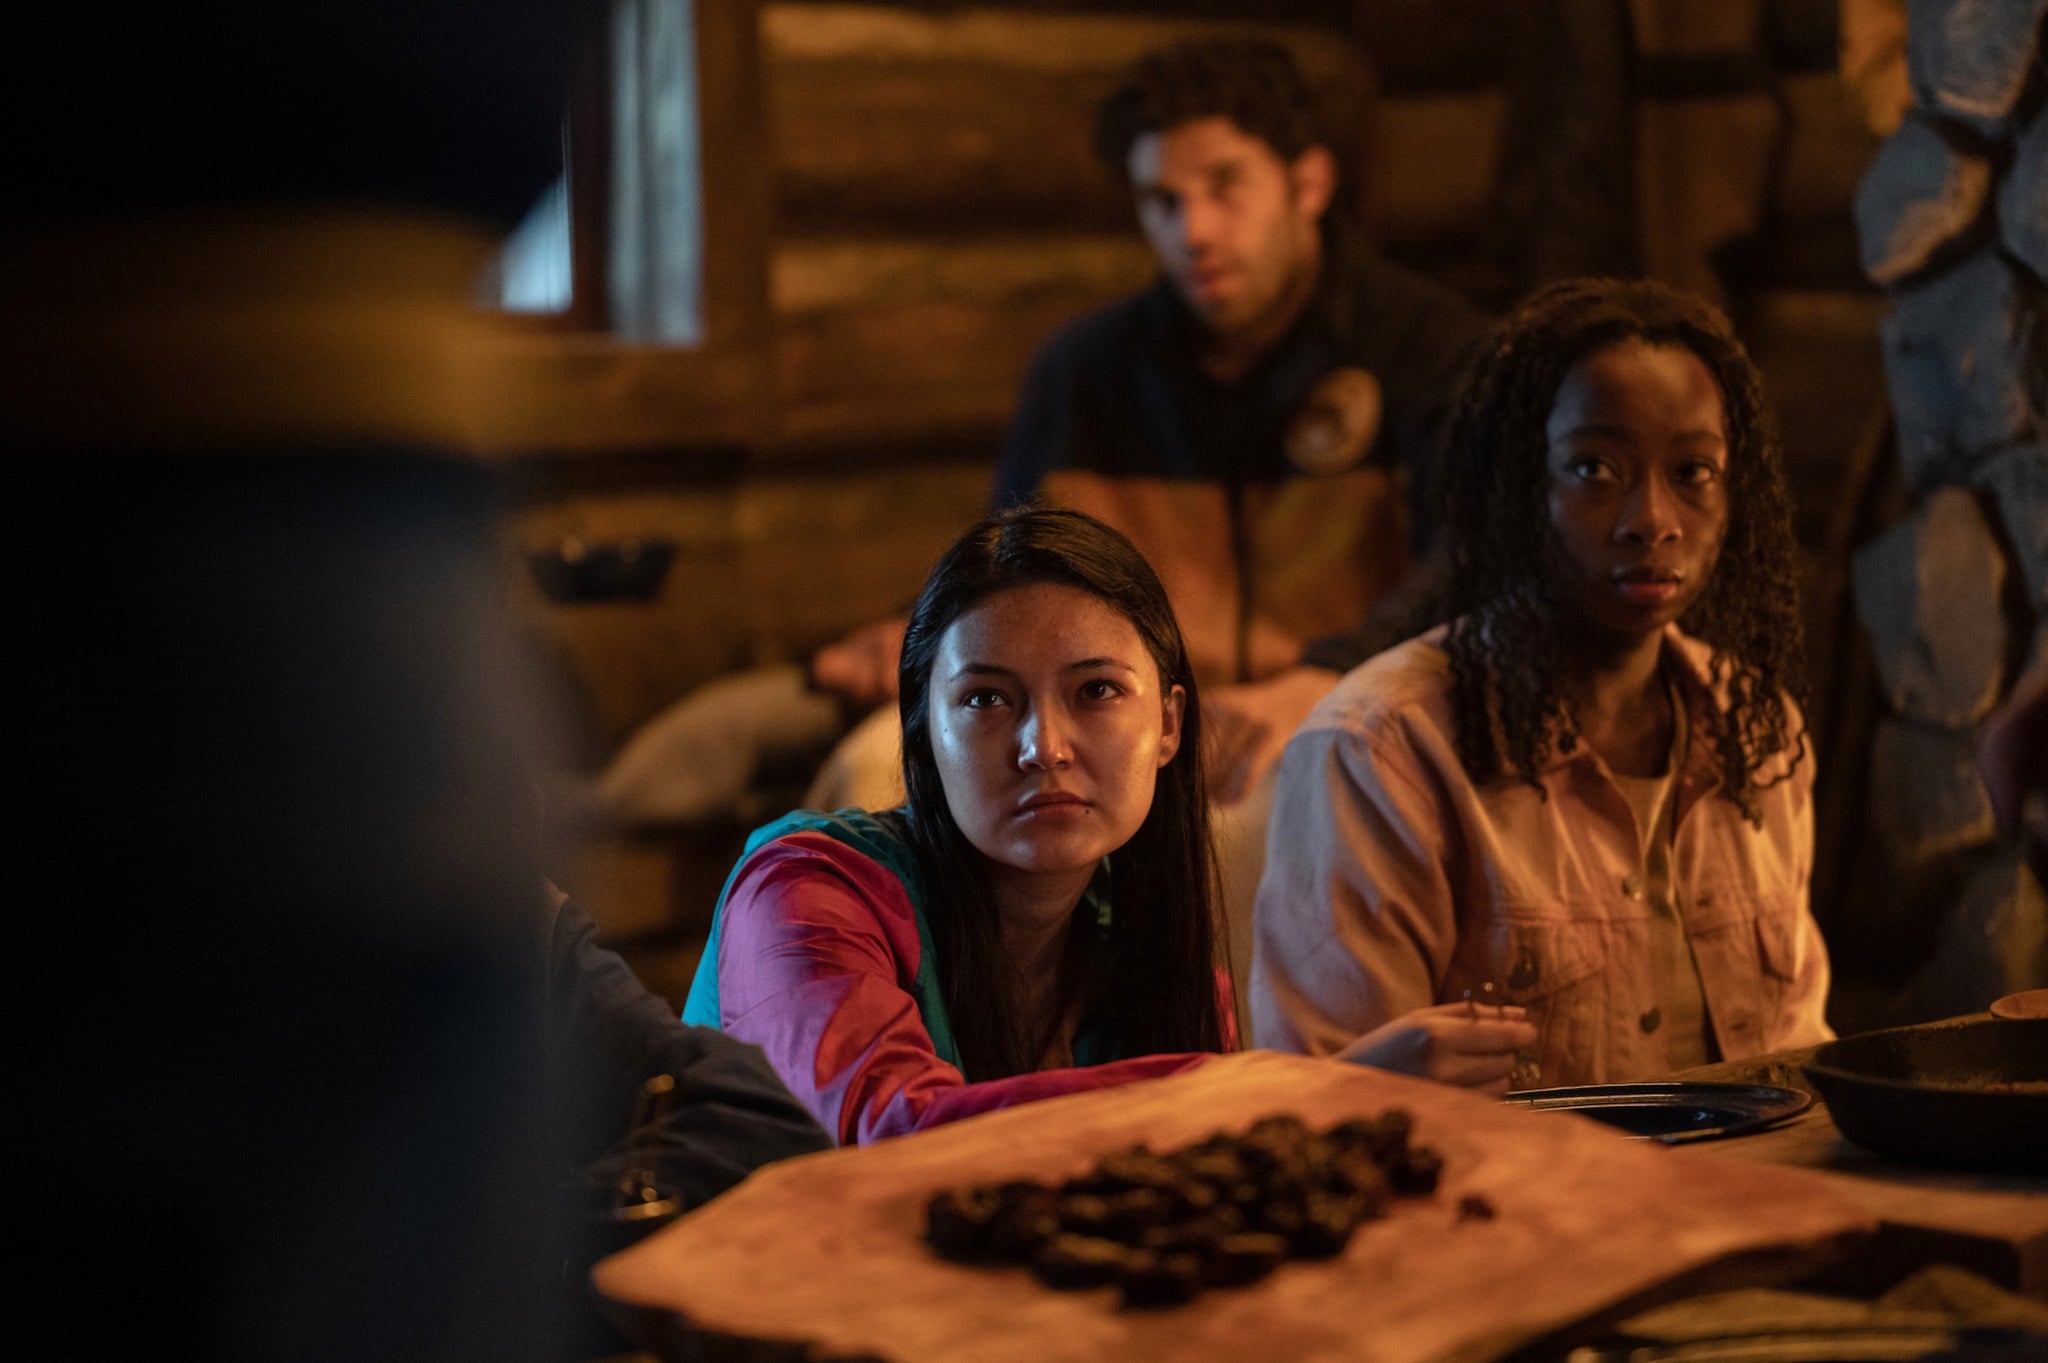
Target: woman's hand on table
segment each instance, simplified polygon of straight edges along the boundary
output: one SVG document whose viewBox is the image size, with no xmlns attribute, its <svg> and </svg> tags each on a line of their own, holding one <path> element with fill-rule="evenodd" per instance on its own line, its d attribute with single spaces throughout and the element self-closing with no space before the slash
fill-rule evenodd
<svg viewBox="0 0 2048 1363">
<path fill-rule="evenodd" d="M 1507 1093 L 1519 1056 L 1535 1046 L 1539 1033 L 1520 1006 L 1456 1003 L 1414 1009 L 1363 1035 L 1337 1053 L 1338 1058 L 1497 1095 Z"/>
</svg>

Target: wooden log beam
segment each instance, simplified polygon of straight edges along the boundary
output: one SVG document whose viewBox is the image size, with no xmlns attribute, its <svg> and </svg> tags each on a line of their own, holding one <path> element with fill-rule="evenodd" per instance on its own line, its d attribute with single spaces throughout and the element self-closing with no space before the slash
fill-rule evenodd
<svg viewBox="0 0 2048 1363">
<path fill-rule="evenodd" d="M 1326 29 L 1132 16 L 1079 16 L 975 10 L 936 14 L 865 5 L 765 5 L 761 19 L 780 220 L 799 231 L 1122 227 L 1129 219 L 1128 199 L 1118 180 L 1096 161 L 1090 143 L 1093 107 L 1140 54 L 1164 43 L 1202 35 L 1261 36 L 1285 42 L 1332 107 L 1337 127 L 1356 128 L 1370 84 L 1366 66 L 1346 36 Z"/>
<path fill-rule="evenodd" d="M 1006 421 L 1030 356 L 1054 329 L 1076 316 L 1141 287 L 1154 273 L 1150 251 L 1132 234 L 922 238 L 798 238 L 778 244 L 773 258 L 771 289 L 777 321 L 774 366 L 776 444 L 784 447 L 879 439 L 923 439 L 947 435 L 977 441 L 993 457 L 995 434 Z"/>
</svg>

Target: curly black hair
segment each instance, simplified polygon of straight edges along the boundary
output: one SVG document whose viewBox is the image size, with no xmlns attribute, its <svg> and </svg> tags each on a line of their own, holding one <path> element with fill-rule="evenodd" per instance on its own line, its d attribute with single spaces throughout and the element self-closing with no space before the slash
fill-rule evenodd
<svg viewBox="0 0 2048 1363">
<path fill-rule="evenodd" d="M 1567 371 L 1589 354 L 1626 341 L 1682 346 L 1704 362 L 1721 389 L 1728 440 L 1728 525 L 1712 579 L 1679 624 L 1714 648 L 1710 671 L 1724 698 L 1709 733 L 1721 761 L 1722 791 L 1753 822 L 1760 822 L 1757 794 L 1788 777 L 1804 754 L 1770 780 L 1761 775 L 1773 757 L 1798 741 L 1790 700 L 1805 703 L 1805 677 L 1791 509 L 1776 426 L 1763 394 L 1760 375 L 1723 314 L 1710 303 L 1655 282 L 1584 278 L 1561 281 L 1538 290 L 1495 326 L 1461 393 L 1446 431 L 1445 470 L 1439 500 L 1452 558 L 1444 605 L 1460 761 L 1475 782 L 1511 772 L 1532 783 L 1549 753 L 1576 747 L 1577 730 L 1558 689 L 1561 623 L 1567 618 L 1548 507 L 1547 421 Z"/>
<path fill-rule="evenodd" d="M 1094 143 L 1098 157 L 1121 179 L 1128 179 L 1129 153 L 1139 138 L 1206 117 L 1226 117 L 1244 132 L 1265 142 L 1284 162 L 1292 162 L 1312 147 L 1330 145 L 1330 136 L 1320 102 L 1287 48 L 1274 41 L 1236 38 L 1191 39 L 1146 53 L 1097 109 Z"/>
</svg>

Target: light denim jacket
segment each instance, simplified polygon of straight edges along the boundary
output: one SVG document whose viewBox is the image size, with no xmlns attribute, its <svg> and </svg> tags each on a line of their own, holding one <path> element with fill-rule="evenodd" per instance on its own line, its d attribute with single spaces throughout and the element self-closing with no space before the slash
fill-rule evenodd
<svg viewBox="0 0 2048 1363">
<path fill-rule="evenodd" d="M 1475 786 L 1456 757 L 1448 664 L 1440 629 L 1381 654 L 1348 674 L 1294 735 L 1282 760 L 1256 914 L 1251 1002 L 1254 1045 L 1324 1055 L 1403 1013 L 1494 984 L 1501 1001 L 1526 1006 L 1539 1032 L 1540 1086 L 1639 1080 L 1669 1072 L 1669 1032 L 1656 1025 L 1661 954 L 1653 913 L 1643 896 L 1647 853 L 1632 809 L 1602 760 L 1587 747 L 1553 758 L 1540 774 L 1541 792 L 1514 775 Z M 1694 718 L 1679 775 L 1670 885 L 1697 967 L 1713 1038 L 1724 1060 L 1827 1040 L 1828 958 L 1807 901 L 1813 849 L 1812 756 L 1760 794 L 1761 829 L 1722 795 L 1707 719 L 1716 703 L 1706 664 L 1712 650 L 1671 627 L 1665 653 Z"/>
</svg>

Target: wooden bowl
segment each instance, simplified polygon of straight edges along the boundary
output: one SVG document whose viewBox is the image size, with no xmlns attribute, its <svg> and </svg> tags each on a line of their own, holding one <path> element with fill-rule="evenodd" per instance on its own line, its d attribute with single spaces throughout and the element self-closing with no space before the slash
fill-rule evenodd
<svg viewBox="0 0 2048 1363">
<path fill-rule="evenodd" d="M 1888 1029 L 1849 1036 L 1821 1046 L 1804 1068 L 1843 1134 L 1860 1146 L 1910 1162 L 1976 1170 L 2048 1173 L 2048 1019 L 2012 1020 L 1980 1016 L 1944 1024 Z"/>
</svg>

